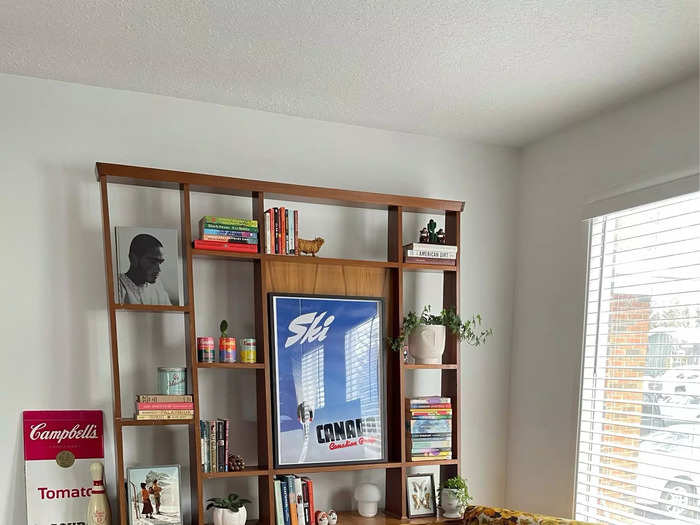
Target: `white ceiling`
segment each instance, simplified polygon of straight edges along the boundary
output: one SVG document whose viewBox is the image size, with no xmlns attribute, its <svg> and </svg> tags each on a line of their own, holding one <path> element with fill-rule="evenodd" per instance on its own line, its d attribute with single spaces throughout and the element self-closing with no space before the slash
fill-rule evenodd
<svg viewBox="0 0 700 525">
<path fill-rule="evenodd" d="M 698 0 L 414 0 L 256 1 L 0 0 L 0 72 L 175 96 L 306 117 L 397 130 L 519 146 L 625 100 L 692 75 L 698 72 Z"/>
</svg>

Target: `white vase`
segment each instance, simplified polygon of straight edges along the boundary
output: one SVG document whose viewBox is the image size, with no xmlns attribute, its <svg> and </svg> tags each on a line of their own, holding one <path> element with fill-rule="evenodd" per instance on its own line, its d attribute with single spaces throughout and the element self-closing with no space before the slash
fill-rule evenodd
<svg viewBox="0 0 700 525">
<path fill-rule="evenodd" d="M 418 364 L 438 364 L 442 363 L 442 355 L 445 349 L 446 335 L 446 327 L 443 325 L 419 325 L 409 337 L 409 352 Z"/>
<path fill-rule="evenodd" d="M 213 521 L 214 525 L 245 525 L 247 517 L 247 512 L 245 506 L 242 506 L 236 513 L 228 509 L 218 508 L 213 508 Z"/>
<path fill-rule="evenodd" d="M 451 489 L 443 488 L 441 491 L 440 505 L 443 512 L 443 517 L 450 518 L 461 518 L 464 510 L 461 506 L 457 497 L 457 489 Z"/>
</svg>

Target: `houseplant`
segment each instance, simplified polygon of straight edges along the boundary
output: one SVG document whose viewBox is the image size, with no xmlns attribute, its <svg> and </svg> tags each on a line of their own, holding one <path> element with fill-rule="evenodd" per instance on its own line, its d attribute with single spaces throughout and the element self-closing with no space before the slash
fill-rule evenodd
<svg viewBox="0 0 700 525">
<path fill-rule="evenodd" d="M 466 480 L 458 475 L 447 480 L 443 483 L 440 493 L 440 505 L 442 509 L 444 518 L 461 518 L 472 497 L 469 493 Z"/>
<path fill-rule="evenodd" d="M 237 494 L 232 493 L 226 498 L 211 498 L 206 501 L 210 502 L 207 506 L 207 510 L 213 508 L 213 521 L 214 525 L 244 525 L 247 517 L 247 512 L 244 505 L 251 502 L 249 500 L 240 498 Z"/>
<path fill-rule="evenodd" d="M 445 347 L 446 334 L 448 329 L 456 336 L 459 341 L 464 341 L 473 346 L 478 346 L 484 343 L 493 333 L 492 329 L 482 327 L 482 319 L 480 314 L 474 314 L 470 320 L 462 321 L 454 308 L 443 309 L 438 315 L 431 313 L 430 305 L 424 307 L 420 316 L 411 310 L 403 320 L 399 336 L 390 340 L 391 348 L 396 351 L 401 351 L 407 341 L 410 352 L 418 364 L 438 364 L 442 362 L 442 357 Z"/>
</svg>

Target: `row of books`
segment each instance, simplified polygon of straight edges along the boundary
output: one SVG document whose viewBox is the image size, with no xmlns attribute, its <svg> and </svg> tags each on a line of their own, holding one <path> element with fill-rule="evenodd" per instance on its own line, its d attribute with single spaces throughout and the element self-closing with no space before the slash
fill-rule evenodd
<svg viewBox="0 0 700 525">
<path fill-rule="evenodd" d="M 274 482 L 275 503 L 276 511 L 276 525 L 315 525 L 315 520 L 314 498 L 313 491 L 313 483 L 311 479 L 307 477 L 301 477 L 292 475 L 277 476 Z"/>
<path fill-rule="evenodd" d="M 200 420 L 200 431 L 201 453 L 202 462 L 201 469 L 203 473 L 221 472 L 225 472 L 229 471 L 228 463 L 230 420 L 226 419 L 216 419 L 214 420 Z"/>
<path fill-rule="evenodd" d="M 265 210 L 264 234 L 265 232 L 265 253 L 270 254 L 295 255 L 299 254 L 298 246 L 299 218 L 298 210 L 290 210 L 284 207 L 276 207 Z"/>
<path fill-rule="evenodd" d="M 249 219 L 211 216 L 203 216 L 199 223 L 199 229 L 200 239 L 194 241 L 194 247 L 199 249 L 218 250 L 249 253 L 258 253 L 259 237 L 258 221 Z"/>
<path fill-rule="evenodd" d="M 406 400 L 406 419 L 408 428 L 407 439 L 407 454 L 411 461 L 420 461 L 452 458 L 452 414 L 451 399 L 446 397 L 418 397 Z"/>
<path fill-rule="evenodd" d="M 136 396 L 135 411 L 135 418 L 136 420 L 191 419 L 194 417 L 194 407 L 192 395 L 154 395 L 146 394 Z"/>
<path fill-rule="evenodd" d="M 434 244 L 418 243 L 404 244 L 404 262 L 427 264 L 445 265 L 456 266 L 457 246 Z"/>
</svg>

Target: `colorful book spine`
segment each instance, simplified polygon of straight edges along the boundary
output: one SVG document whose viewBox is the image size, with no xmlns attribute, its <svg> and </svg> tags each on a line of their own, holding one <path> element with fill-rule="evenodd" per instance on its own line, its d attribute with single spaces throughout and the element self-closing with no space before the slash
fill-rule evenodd
<svg viewBox="0 0 700 525">
<path fill-rule="evenodd" d="M 191 417 L 194 413 L 193 409 L 188 410 L 141 410 L 137 411 L 137 415 L 169 415 L 180 416 L 183 418 Z"/>
<path fill-rule="evenodd" d="M 284 245 L 285 239 L 285 231 L 286 227 L 285 218 L 285 211 L 286 211 L 284 207 L 280 207 L 280 233 L 278 241 L 279 243 L 279 253 L 283 255 L 286 253 Z"/>
<path fill-rule="evenodd" d="M 205 447 L 204 442 L 205 444 L 205 432 L 204 421 L 200 420 L 199 425 L 200 423 L 200 446 L 201 468 L 201 472 L 208 472 L 207 468 Z"/>
<path fill-rule="evenodd" d="M 298 210 L 294 210 L 294 254 L 299 255 L 299 233 L 298 235 L 299 229 L 299 215 Z M 313 512 L 311 516 L 314 516 Z"/>
<path fill-rule="evenodd" d="M 284 525 L 291 525 L 290 498 L 288 485 L 286 479 L 283 478 L 279 480 L 280 482 L 280 488 L 282 504 L 282 510 L 284 522 Z"/>
<path fill-rule="evenodd" d="M 135 417 L 136 420 L 185 420 L 192 419 L 192 415 L 170 414 L 165 413 L 151 414 L 144 414 L 138 413 Z"/>
<path fill-rule="evenodd" d="M 211 466 L 211 472 L 218 472 L 217 453 L 216 428 L 216 422 L 212 420 L 208 422 L 209 424 L 209 443 L 210 453 L 209 451 Z"/>
<path fill-rule="evenodd" d="M 421 264 L 428 264 L 450 266 L 456 266 L 456 259 L 439 259 L 423 257 L 404 257 L 404 262 L 410 263 Z"/>
<path fill-rule="evenodd" d="M 456 254 L 459 247 L 452 245 L 430 244 L 428 243 L 411 243 L 403 246 L 404 250 L 426 251 L 430 251 L 444 253 L 452 253 Z"/>
<path fill-rule="evenodd" d="M 294 210 L 288 212 L 288 222 L 287 247 L 287 253 L 293 256 L 294 252 Z"/>
<path fill-rule="evenodd" d="M 294 479 L 295 491 L 296 503 L 297 517 L 297 521 L 299 525 L 305 525 L 306 521 L 304 512 L 303 491 L 302 482 L 300 478 L 296 477 Z"/>
<path fill-rule="evenodd" d="M 189 402 L 137 402 L 136 405 L 137 410 L 193 410 L 193 403 Z"/>
<path fill-rule="evenodd" d="M 225 470 L 228 471 L 229 444 L 230 434 L 230 420 L 226 419 L 224 421 L 224 429 L 225 449 L 224 458 Z"/>
<path fill-rule="evenodd" d="M 298 516 L 296 506 L 295 480 L 295 476 L 291 475 L 287 475 L 283 477 L 286 481 L 289 492 L 289 509 L 291 525 L 304 525 L 298 523 Z"/>
<path fill-rule="evenodd" d="M 257 238 L 241 238 L 232 236 L 216 235 L 205 234 L 200 236 L 200 240 L 207 241 L 214 241 L 228 243 L 256 245 L 258 244 Z"/>
<path fill-rule="evenodd" d="M 273 481 L 275 501 L 275 519 L 276 525 L 285 525 L 284 512 L 282 507 L 282 503 L 281 482 L 278 478 Z"/>
<path fill-rule="evenodd" d="M 284 251 L 287 256 L 290 252 L 289 251 L 289 210 L 285 208 L 285 230 L 284 247 Z"/>
<path fill-rule="evenodd" d="M 236 252 L 247 253 L 257 253 L 258 249 L 256 244 L 231 243 L 218 241 L 211 241 L 198 239 L 193 241 L 194 248 L 198 249 Z"/>
<path fill-rule="evenodd" d="M 432 447 L 430 448 L 412 449 L 411 457 L 420 456 L 434 456 L 451 455 L 451 447 Z"/>
<path fill-rule="evenodd" d="M 265 225 L 265 253 L 269 254 L 272 251 L 270 250 L 271 246 L 270 217 L 270 210 L 265 211 L 265 217 L 264 221 Z"/>
<path fill-rule="evenodd" d="M 212 222 L 200 221 L 200 231 L 203 229 L 212 229 L 225 231 L 240 232 L 245 232 L 258 233 L 258 227 L 254 227 L 238 225 L 232 225 Z"/>
<path fill-rule="evenodd" d="M 452 435 L 451 432 L 446 432 L 442 433 L 412 433 L 407 435 L 410 440 L 420 440 L 431 439 L 442 440 L 451 439 Z"/>
<path fill-rule="evenodd" d="M 451 449 L 451 440 L 433 440 L 417 441 L 413 440 L 409 444 L 412 451 L 418 451 L 435 448 L 440 449 Z"/>
<path fill-rule="evenodd" d="M 311 478 L 305 477 L 301 477 L 305 482 L 307 487 L 309 507 L 309 513 L 311 521 L 311 525 L 315 524 L 315 512 L 314 499 L 313 482 Z"/>
<path fill-rule="evenodd" d="M 178 403 L 180 402 L 193 403 L 193 399 L 192 395 L 136 395 L 136 403 L 142 402 L 147 403 Z"/>
<path fill-rule="evenodd" d="M 237 218 L 222 217 L 210 216 L 203 216 L 199 223 L 205 222 L 203 223 L 218 223 L 237 226 L 245 226 L 257 228 L 258 224 L 257 220 Z"/>
<path fill-rule="evenodd" d="M 425 250 L 404 250 L 404 255 L 411 257 L 424 257 L 437 258 L 452 259 L 456 258 L 456 253 L 431 251 Z"/>
<path fill-rule="evenodd" d="M 445 404 L 451 406 L 451 398 L 447 397 L 424 396 L 410 399 L 409 402 L 411 407 L 441 404 Z"/>
<path fill-rule="evenodd" d="M 301 479 L 302 492 L 303 500 L 302 505 L 303 503 L 303 510 L 305 525 L 312 525 L 310 514 L 309 499 L 309 490 L 307 482 L 303 479 Z"/>
<path fill-rule="evenodd" d="M 232 238 L 258 238 L 258 232 L 243 232 L 224 230 L 205 228 L 200 231 L 200 234 L 205 235 L 211 235 L 222 236 Z"/>
<path fill-rule="evenodd" d="M 279 208 L 275 207 L 274 210 L 274 253 L 279 255 L 279 239 L 280 227 Z"/>
</svg>

